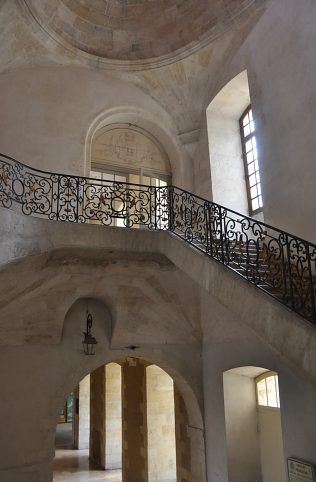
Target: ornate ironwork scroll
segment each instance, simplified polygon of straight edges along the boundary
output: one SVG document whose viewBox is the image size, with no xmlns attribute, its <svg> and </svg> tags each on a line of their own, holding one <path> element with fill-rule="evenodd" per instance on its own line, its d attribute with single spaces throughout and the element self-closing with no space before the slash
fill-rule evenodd
<svg viewBox="0 0 316 482">
<path fill-rule="evenodd" d="M 316 245 L 197 196 L 173 186 L 161 187 L 121 183 L 53 173 L 33 169 L 7 156 L 0 155 L 0 206 L 22 212 L 24 214 L 60 221 L 79 223 L 92 223 L 132 228 L 144 226 L 153 230 L 169 230 L 202 252 L 231 269 L 248 281 L 316 325 Z"/>
<path fill-rule="evenodd" d="M 150 229 L 169 229 L 169 196 L 167 187 L 156 187 L 98 180 L 82 177 L 51 173 L 30 168 L 11 158 L 0 155 L 0 206 L 22 211 L 23 214 L 47 218 L 53 220 L 81 223 L 87 222 L 108 225 L 115 225 L 127 227 L 133 227 L 146 226 Z"/>
<path fill-rule="evenodd" d="M 175 187 L 170 187 L 171 224 L 169 228 L 172 232 L 204 253 L 233 270 L 252 284 L 259 288 L 311 322 L 316 324 L 316 246 L 304 240 L 286 233 L 266 224 L 233 211 Z"/>
</svg>

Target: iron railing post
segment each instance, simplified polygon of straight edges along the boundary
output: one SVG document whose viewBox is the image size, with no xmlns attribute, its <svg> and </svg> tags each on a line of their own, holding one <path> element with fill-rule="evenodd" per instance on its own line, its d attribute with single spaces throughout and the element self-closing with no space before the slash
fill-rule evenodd
<svg viewBox="0 0 316 482">
<path fill-rule="evenodd" d="M 157 215 L 158 201 L 157 190 L 158 189 L 155 185 L 154 190 L 154 229 L 157 230 Z M 149 209 L 150 214 L 150 218 L 152 214 L 152 206 L 150 206 L 150 211 Z M 153 196 L 150 196 L 150 200 L 152 197 Z"/>
<path fill-rule="evenodd" d="M 315 294 L 313 277 L 310 254 L 309 243 L 306 242 L 305 245 L 306 253 L 306 257 L 308 265 L 309 281 L 309 289 L 311 300 L 311 316 L 314 321 L 316 321 L 315 318 Z"/>
<path fill-rule="evenodd" d="M 56 212 L 56 220 L 59 220 L 59 208 L 60 192 L 60 176 L 58 173 L 57 180 L 57 196 L 56 201 L 57 199 Z"/>
<path fill-rule="evenodd" d="M 223 229 L 223 215 L 222 213 L 223 209 L 220 205 L 219 207 L 219 218 L 220 224 L 219 222 L 220 228 L 220 237 L 221 255 L 221 260 L 224 265 L 225 263 L 224 244 L 224 233 L 225 231 Z"/>
<path fill-rule="evenodd" d="M 172 186 L 168 186 L 168 205 L 169 217 L 168 215 L 169 221 L 169 231 L 173 232 L 175 228 L 174 221 L 175 216 L 174 209 L 174 187 Z"/>
<path fill-rule="evenodd" d="M 289 292 L 290 300 L 290 306 L 293 310 L 295 306 L 294 299 L 293 286 L 292 279 L 292 275 L 291 258 L 289 240 L 288 235 L 285 236 L 286 248 L 286 252 L 287 266 L 289 283 L 290 293 Z"/>
<path fill-rule="evenodd" d="M 205 227 L 205 245 L 206 253 L 209 254 L 210 254 L 210 229 L 209 206 L 209 202 L 205 200 L 204 207 Z"/>
</svg>

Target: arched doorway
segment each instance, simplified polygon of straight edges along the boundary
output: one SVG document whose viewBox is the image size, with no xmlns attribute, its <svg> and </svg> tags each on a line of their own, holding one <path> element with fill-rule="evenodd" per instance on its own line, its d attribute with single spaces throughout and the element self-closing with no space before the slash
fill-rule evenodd
<svg viewBox="0 0 316 482">
<path fill-rule="evenodd" d="M 102 477 L 102 480 L 123 481 L 143 480 L 150 482 L 177 482 L 177 475 L 182 469 L 176 462 L 177 450 L 181 452 L 185 441 L 176 443 L 177 434 L 183 434 L 183 405 L 178 390 L 174 390 L 174 383 L 171 377 L 161 368 L 142 359 L 129 357 L 101 366 L 85 377 L 74 390 L 74 399 L 75 411 L 72 425 L 74 445 L 73 450 L 56 445 L 56 455 L 54 463 L 54 482 L 73 480 L 79 468 L 81 480 L 90 480 L 89 477 Z"/>
</svg>

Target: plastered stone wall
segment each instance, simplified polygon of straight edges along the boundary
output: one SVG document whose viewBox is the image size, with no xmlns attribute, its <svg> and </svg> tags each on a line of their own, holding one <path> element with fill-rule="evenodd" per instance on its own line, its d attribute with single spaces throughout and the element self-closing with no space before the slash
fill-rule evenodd
<svg viewBox="0 0 316 482">
<path fill-rule="evenodd" d="M 270 1 L 264 13 L 239 50 L 231 56 L 226 65 L 222 70 L 216 86 L 210 87 L 210 102 L 225 84 L 246 68 L 248 73 L 253 110 L 257 125 L 264 205 L 264 216 L 266 222 L 315 242 L 316 238 L 315 227 L 311 221 L 315 207 L 314 187 L 316 178 L 314 162 L 315 143 L 313 125 L 316 115 L 314 78 L 316 70 L 316 56 L 314 47 L 316 39 L 316 33 L 313 25 L 316 17 L 316 3 L 310 0 L 299 3 L 295 0 L 276 0 Z"/>
<path fill-rule="evenodd" d="M 122 364 L 122 396 L 123 400 L 122 413 L 123 441 L 123 479 L 127 482 L 148 482 L 148 450 L 147 427 L 147 416 L 146 377 L 146 363 L 138 359 L 133 358 L 126 361 Z"/>
<path fill-rule="evenodd" d="M 7 317 L 7 305 L 1 309 L 1 328 L 9 326 L 11 330 L 2 331 L 1 376 L 6 386 L 6 397 L 1 398 L 1 423 L 9 441 L 2 449 L 0 456 L 1 476 L 21 478 L 30 469 L 41 480 L 47 482 L 53 454 L 53 437 L 57 411 L 64 398 L 85 375 L 106 362 L 131 353 L 124 347 L 134 343 L 141 347 L 137 351 L 141 356 L 158 364 L 172 374 L 186 399 L 186 406 L 192 417 L 197 402 L 190 391 L 191 389 L 201 404 L 201 364 L 203 360 L 205 434 L 202 421 L 196 415 L 190 422 L 190 433 L 195 436 L 199 455 L 204 456 L 204 434 L 208 459 L 208 481 L 227 481 L 226 439 L 222 379 L 222 372 L 237 366 L 259 366 L 279 372 L 281 396 L 283 407 L 282 419 L 286 457 L 295 454 L 313 462 L 315 441 L 314 417 L 315 395 L 314 330 L 283 307 L 234 276 L 223 267 L 211 262 L 206 263 L 205 258 L 166 233 L 155 233 L 94 226 L 75 226 L 61 223 L 56 231 L 54 223 L 23 217 L 23 232 L 19 238 L 19 216 L 11 219 L 13 230 L 9 232 L 10 222 L 0 223 L 6 234 L 6 258 L 16 260 L 9 268 L 2 263 L 1 273 L 6 279 L 1 286 L 9 288 L 12 275 L 15 289 L 19 286 L 19 309 Z M 148 298 L 157 299 L 153 285 L 162 293 L 153 274 L 161 276 L 160 269 L 164 276 L 172 276 L 173 286 L 181 286 L 181 307 L 187 298 L 193 306 L 192 287 L 183 295 L 188 272 L 200 290 L 201 302 L 198 310 L 183 318 L 163 317 L 167 298 L 160 304 L 159 319 L 148 315 Z M 138 254 L 142 252 L 142 271 L 150 260 L 143 255 L 154 251 L 167 254 L 182 272 L 181 276 L 167 270 L 168 264 L 152 258 L 155 262 L 153 271 L 144 271 L 151 281 L 150 290 L 146 284 L 146 297 L 139 297 L 136 308 L 139 331 L 135 332 L 131 323 L 131 307 L 121 312 L 113 294 L 116 290 L 122 300 L 122 280 L 126 281 L 128 273 L 135 277 L 135 270 L 140 268 Z M 61 338 L 63 303 L 63 299 L 70 303 L 73 298 L 68 289 L 75 289 L 75 297 L 84 295 L 80 288 L 92 287 L 101 300 L 103 288 L 107 296 L 111 293 L 113 320 L 102 304 L 88 302 L 94 317 L 94 333 L 99 342 L 96 357 L 86 357 L 82 352 L 82 332 L 85 328 L 86 299 L 75 303 L 66 318 Z M 73 247 L 72 257 L 44 257 L 43 263 L 37 264 L 38 253 L 52 246 L 59 247 L 67 245 Z M 82 257 L 77 249 L 88 241 L 96 248 L 108 248 L 106 252 L 95 251 L 92 257 Z M 35 232 L 32 257 L 28 257 L 34 269 L 15 271 L 21 264 L 20 255 L 27 256 Z M 14 329 L 23 327 L 24 336 L 16 346 L 12 346 Z M 203 348 L 192 336 L 192 330 L 203 330 Z M 40 285 L 42 306 L 32 302 L 32 297 Z M 96 279 L 98 265 L 108 273 L 102 280 Z M 36 319 L 36 313 L 42 324 L 31 327 L 26 321 Z M 34 273 L 40 273 L 43 278 L 40 284 L 34 283 Z M 52 324 L 48 309 L 50 305 L 57 318 Z M 134 265 L 125 254 L 133 249 Z M 115 248 L 116 264 L 112 266 L 113 257 L 108 253 Z M 18 240 L 28 241 L 17 252 Z M 57 261 L 59 274 L 56 278 L 54 265 Z M 145 306 L 148 317 L 140 316 Z M 64 264 L 66 259 L 74 261 L 74 265 Z M 34 436 L 29 440 L 29 434 L 33 427 Z M 149 331 L 148 320 L 154 321 Z M 41 338 L 42 327 L 47 337 Z M 44 283 L 47 268 L 48 284 Z M 162 277 L 164 287 L 168 277 Z M 8 296 L 6 289 L 0 296 Z M 28 468 L 22 463 L 28 459 Z M 179 372 L 186 381 L 179 379 Z M 24 396 L 16 397 L 17 391 Z M 167 332 L 169 343 L 165 343 Z M 192 325 L 193 320 L 200 322 Z"/>
<path fill-rule="evenodd" d="M 82 292 L 75 287 L 77 274 L 70 274 L 69 266 L 57 269 L 67 275 L 67 288 L 75 289 L 76 293 L 73 297 L 55 276 L 50 276 L 49 298 L 51 306 L 60 324 L 56 320 L 47 324 L 43 315 L 44 311 L 50 316 L 46 308 L 42 312 L 43 305 L 30 303 L 27 307 L 36 309 L 37 316 L 33 316 L 45 330 L 46 334 L 42 346 L 38 337 L 32 337 L 28 346 L 23 342 L 13 346 L 2 346 L 0 357 L 0 374 L 7 387 L 5 397 L 1 397 L 1 407 L 0 420 L 6 443 L 1 445 L 0 458 L 0 480 L 16 482 L 51 482 L 52 474 L 52 461 L 55 453 L 54 442 L 58 410 L 68 393 L 89 373 L 109 362 L 134 354 L 128 347 L 138 340 L 137 355 L 160 366 L 170 373 L 178 383 L 189 406 L 191 415 L 196 424 L 201 424 L 201 369 L 200 346 L 193 337 L 188 344 L 184 342 L 184 330 L 181 335 L 178 326 L 177 316 L 167 314 L 168 324 L 169 344 L 159 341 L 159 337 L 165 338 L 162 328 L 160 310 L 160 323 L 146 313 L 147 329 L 143 334 L 133 329 L 132 316 L 112 304 L 108 305 L 109 301 L 91 299 L 92 292 L 98 285 L 109 297 L 109 289 L 111 285 L 122 301 L 122 287 L 127 280 L 127 286 L 133 286 L 126 277 L 130 270 L 130 266 L 124 262 L 123 284 L 114 282 L 113 273 L 110 274 L 109 283 L 100 283 L 95 279 L 97 266 L 104 270 L 105 265 L 97 260 L 92 271 L 88 268 L 86 282 L 82 285 L 87 296 L 87 287 L 89 287 L 89 298 L 82 297 Z M 93 333 L 98 341 L 96 355 L 88 358 L 82 351 L 82 333 L 86 327 L 86 317 L 87 303 L 93 315 Z M 151 284 L 149 290 L 151 299 L 155 298 L 152 291 L 160 288 L 155 283 L 155 279 L 150 275 Z M 138 324 L 140 321 L 140 309 L 146 299 L 141 296 L 136 307 Z M 173 327 L 176 331 L 173 343 L 170 338 L 171 330 L 170 321 L 174 317 Z M 54 342 L 48 335 L 51 329 L 58 335 Z M 100 241 L 110 240 L 102 229 Z M 19 307 L 20 312 L 26 314 L 28 310 L 23 303 Z M 155 327 L 154 331 L 148 329 L 148 322 L 151 318 Z M 54 287 L 58 289 L 58 297 L 53 301 Z M 15 315 L 11 318 L 12 328 L 17 319 Z M 156 272 L 158 265 L 154 262 L 152 274 Z M 7 317 L 1 313 L 1 326 Z M 127 320 L 129 325 L 123 326 L 120 321 Z M 42 273 L 33 266 L 32 272 Z M 139 265 L 140 258 L 136 265 L 143 270 L 143 264 Z M 184 277 L 180 276 L 183 291 Z M 193 293 L 191 288 L 188 296 L 190 300 Z M 67 236 L 66 245 L 72 240 Z M 95 234 L 89 239 L 96 241 Z M 49 225 L 45 223 L 46 234 Z M 90 228 L 99 230 L 97 225 Z M 73 238 L 79 240 L 78 233 Z M 113 267 L 117 268 L 117 259 Z M 71 227 L 65 223 L 64 228 Z M 125 300 L 129 299 L 127 291 Z M 148 246 L 152 250 L 151 241 Z M 15 285 L 19 278 L 15 277 Z M 145 303 L 146 308 L 151 306 Z M 121 332 L 125 337 L 124 341 Z"/>
<path fill-rule="evenodd" d="M 146 370 L 147 400 L 148 451 L 148 482 L 176 482 L 176 455 L 175 432 L 174 386 L 172 378 L 160 368 L 154 365 L 150 365 Z"/>
<path fill-rule="evenodd" d="M 7 482 L 50 482 L 54 426 L 58 405 L 86 373 L 115 357 L 108 352 L 109 342 L 101 325 L 96 324 L 97 334 L 103 342 L 97 365 L 80 355 L 81 331 L 80 314 L 85 311 L 85 305 L 76 310 L 71 341 L 60 343 L 61 324 L 68 309 L 80 296 L 96 296 L 118 307 L 114 292 L 103 294 L 95 265 L 84 257 L 85 270 L 74 266 L 64 265 L 69 252 L 62 258 L 47 257 L 37 264 L 36 255 L 53 247 L 85 247 L 90 245 L 149 253 L 154 250 L 168 256 L 181 272 L 171 281 L 161 275 L 159 284 L 151 271 L 137 298 L 136 308 L 119 308 L 115 334 L 112 346 L 121 348 L 129 343 L 142 344 L 142 354 L 155 357 L 186 378 L 200 401 L 202 391 L 200 377 L 202 347 L 192 333 L 203 331 L 203 383 L 208 482 L 228 482 L 222 372 L 240 365 L 255 365 L 277 370 L 280 375 L 285 456 L 295 455 L 315 463 L 315 357 L 314 332 L 293 314 L 217 266 L 209 267 L 204 258 L 170 237 L 139 233 L 116 235 L 109 231 L 92 231 L 96 226 L 55 226 L 25 218 L 21 221 L 4 214 L 0 226 L 1 260 L 5 264 L 11 259 L 31 254 L 35 255 L 22 270 L 2 272 L 1 349 L 1 378 L 6 390 L 1 399 L 1 426 L 6 443 L 1 445 L 0 476 Z M 101 61 L 82 60 L 72 52 L 65 53 L 61 45 L 51 48 L 51 42 L 20 14 L 15 1 L 7 0 L 1 11 L 0 51 L 1 55 L 1 120 L 0 143 L 4 151 L 36 167 L 78 174 L 85 173 L 87 132 L 98 116 L 108 109 L 131 105 L 155 117 L 170 160 L 179 167 L 173 181 L 183 187 L 194 185 L 196 193 L 211 197 L 208 144 L 204 122 L 206 106 L 228 81 L 247 67 L 254 110 L 260 132 L 260 139 L 266 221 L 315 241 L 314 210 L 315 171 L 314 167 L 315 141 L 315 1 L 272 0 L 260 22 L 235 36 L 233 31 L 186 60 L 153 70 L 135 73 L 101 71 Z M 166 311 L 162 308 L 172 286 L 178 288 L 180 303 L 187 299 L 191 290 L 183 272 L 199 286 L 201 298 L 207 292 L 205 306 L 187 315 L 187 309 Z M 165 131 L 186 146 L 180 157 Z M 113 272 L 127 261 L 121 257 L 119 265 L 107 274 L 106 288 L 113 289 Z M 124 299 L 135 305 L 135 291 L 130 287 L 124 291 Z M 159 300 L 159 308 L 148 312 L 148 299 Z M 125 114 L 129 121 L 139 124 L 142 116 Z M 115 287 L 127 274 L 127 270 L 115 279 Z M 100 256 L 107 267 L 114 259 Z M 146 307 L 144 316 L 140 319 L 139 306 Z M 199 139 L 190 134 L 201 128 Z"/>
<path fill-rule="evenodd" d="M 91 373 L 90 378 L 90 435 L 89 458 L 100 467 L 105 469 L 105 423 L 106 419 L 105 374 L 105 367 L 104 365 Z"/>
<path fill-rule="evenodd" d="M 187 409 L 182 396 L 177 387 L 174 385 L 175 426 L 176 442 L 177 479 L 178 482 L 186 482 L 203 481 L 205 475 L 204 471 L 205 469 L 203 459 L 203 431 L 198 427 L 191 425 Z"/>
<path fill-rule="evenodd" d="M 105 432 L 105 436 L 106 440 L 105 445 L 105 468 L 109 470 L 118 469 L 122 469 L 122 385 L 121 366 L 116 363 L 108 363 L 105 368 L 105 373 L 106 379 L 105 384 L 106 392 L 105 397 L 106 409 Z"/>
<path fill-rule="evenodd" d="M 62 172 L 75 175 L 88 175 L 90 171 L 92 138 L 94 133 L 105 124 L 122 123 L 131 123 L 149 132 L 161 146 L 170 162 L 173 179 L 177 185 L 189 185 L 191 173 L 188 167 L 188 155 L 178 139 L 173 119 L 157 102 L 150 98 L 139 88 L 123 79 L 114 79 L 104 72 L 92 71 L 78 67 L 65 67 L 48 66 L 40 67 L 35 77 L 33 68 L 24 68 L 22 76 L 16 76 L 15 72 L 6 72 L 0 76 L 0 92 L 6 92 L 6 96 L 0 96 L 0 106 L 6 114 L 6 131 L 0 132 L 0 143 L 2 152 L 36 168 L 49 171 Z M 18 132 L 19 142 L 15 142 L 16 134 L 10 125 Z"/>
<path fill-rule="evenodd" d="M 259 444 L 257 409 L 256 399 L 255 384 L 252 378 L 228 372 L 223 374 L 225 413 L 225 420 L 227 447 L 228 467 L 228 476 L 229 482 L 250 482 L 263 480 L 261 470 L 261 462 Z M 265 479 L 263 482 L 272 482 Z M 267 460 L 266 463 L 271 462 Z"/>
<path fill-rule="evenodd" d="M 262 478 L 264 482 L 273 482 L 277 480 L 281 482 L 287 482 L 287 466 L 284 454 L 283 438 L 282 434 L 281 417 L 281 410 L 275 409 L 271 409 L 264 407 L 258 407 L 258 426 L 260 446 L 261 467 L 262 473 Z"/>
</svg>

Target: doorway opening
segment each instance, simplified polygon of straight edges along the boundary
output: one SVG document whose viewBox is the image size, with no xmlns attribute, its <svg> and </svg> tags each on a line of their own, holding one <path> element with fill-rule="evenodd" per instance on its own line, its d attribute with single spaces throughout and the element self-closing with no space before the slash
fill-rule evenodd
<svg viewBox="0 0 316 482">
<path fill-rule="evenodd" d="M 100 480 L 116 482 L 135 480 L 142 482 L 177 482 L 175 393 L 173 380 L 162 368 L 137 358 L 128 358 L 101 366 L 83 379 L 74 389 L 72 397 L 73 411 L 71 422 L 58 424 L 56 431 L 56 454 L 54 462 L 54 482 L 70 482 L 79 470 L 82 480 L 89 480 L 93 476 Z M 68 416 L 64 414 L 60 415 L 66 420 Z M 60 426 L 67 427 L 62 431 Z"/>
</svg>

